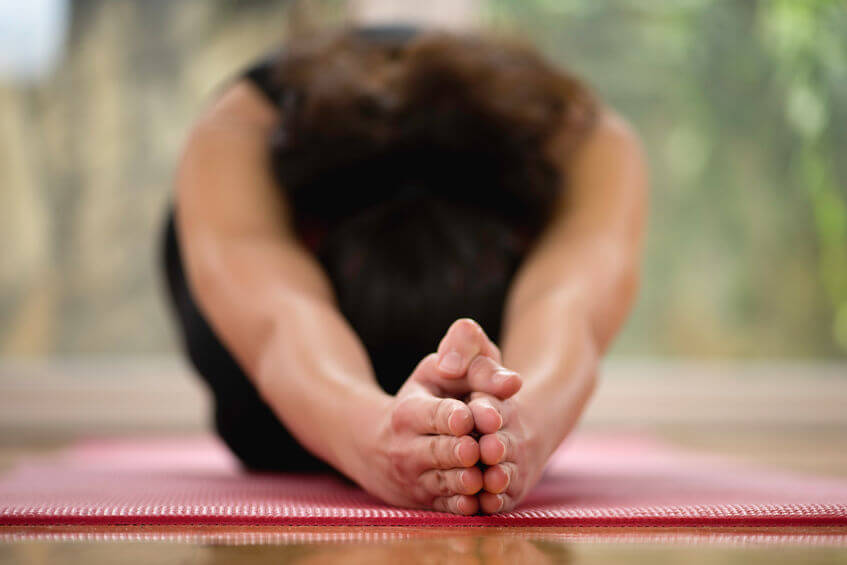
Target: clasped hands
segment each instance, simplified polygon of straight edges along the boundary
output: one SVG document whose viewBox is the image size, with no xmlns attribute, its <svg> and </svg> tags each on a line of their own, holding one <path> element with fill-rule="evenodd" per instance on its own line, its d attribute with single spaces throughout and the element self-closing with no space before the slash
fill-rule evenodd
<svg viewBox="0 0 847 565">
<path fill-rule="evenodd" d="M 545 459 L 534 446 L 539 443 L 532 431 L 536 426 L 526 425 L 529 418 L 514 396 L 522 386 L 521 375 L 502 366 L 500 351 L 489 339 L 477 323 L 469 319 L 460 319 L 453 323 L 439 345 L 437 353 L 430 354 L 421 361 L 398 393 L 390 400 L 369 454 L 372 480 L 365 481 L 364 488 L 388 502 L 400 506 L 430 509 L 464 515 L 510 511 L 523 497 L 539 476 Z"/>
</svg>

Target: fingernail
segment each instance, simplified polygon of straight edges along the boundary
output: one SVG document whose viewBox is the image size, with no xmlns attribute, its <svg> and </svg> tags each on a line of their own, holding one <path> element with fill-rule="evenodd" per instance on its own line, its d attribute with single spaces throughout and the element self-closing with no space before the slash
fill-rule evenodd
<svg viewBox="0 0 847 565">
<path fill-rule="evenodd" d="M 495 384 L 499 384 L 505 381 L 508 377 L 508 373 L 501 371 L 497 370 L 492 376 L 492 380 Z"/>
<path fill-rule="evenodd" d="M 495 513 L 501 511 L 504 506 L 505 502 L 502 496 L 499 495 L 497 496 L 499 504 Z"/>
<path fill-rule="evenodd" d="M 496 415 L 497 421 L 496 429 L 498 430 L 502 428 L 503 424 L 503 420 L 502 416 L 496 408 L 488 401 L 484 401 L 484 404 Z"/>
<path fill-rule="evenodd" d="M 503 425 L 503 420 L 502 415 L 498 412 L 492 407 L 493 411 L 494 410 L 497 417 L 497 430 L 501 429 Z"/>
<path fill-rule="evenodd" d="M 506 371 L 498 371 L 493 375 L 493 379 L 494 384 L 501 384 L 505 382 L 510 378 L 513 373 Z"/>
<path fill-rule="evenodd" d="M 439 363 L 438 368 L 451 373 L 455 373 L 462 369 L 462 357 L 458 352 L 452 351 L 445 355 Z"/>
<path fill-rule="evenodd" d="M 457 408 L 453 410 L 448 418 L 448 426 L 451 433 L 461 433 L 463 426 L 463 421 L 469 416 L 462 409 Z"/>
<path fill-rule="evenodd" d="M 448 428 L 451 433 L 456 429 L 456 423 L 454 420 L 455 417 L 457 412 L 457 409 L 453 409 L 455 410 L 452 410 L 448 417 Z"/>
<path fill-rule="evenodd" d="M 455 455 L 458 461 L 462 462 L 461 448 L 462 444 L 458 443 L 454 449 Z"/>
</svg>

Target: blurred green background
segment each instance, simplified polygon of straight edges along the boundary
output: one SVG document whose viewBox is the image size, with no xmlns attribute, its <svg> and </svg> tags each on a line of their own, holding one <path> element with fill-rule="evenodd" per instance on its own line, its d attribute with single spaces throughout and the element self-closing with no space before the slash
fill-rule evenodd
<svg viewBox="0 0 847 565">
<path fill-rule="evenodd" d="M 158 237 L 181 145 L 193 119 L 224 81 L 291 33 L 356 22 L 412 20 L 459 29 L 481 28 L 531 40 L 553 60 L 578 74 L 635 126 L 645 141 L 651 169 L 650 221 L 644 280 L 638 306 L 615 347 L 615 355 L 759 358 L 843 358 L 847 352 L 847 78 L 847 3 L 834 0 L 650 0 L 496 0 L 409 2 L 368 1 L 76 0 L 65 2 L 40 0 L 58 24 L 51 28 L 58 45 L 51 63 L 36 73 L 28 71 L 21 40 L 37 36 L 14 27 L 20 14 L 7 8 L 0 13 L 0 144 L 0 357 L 91 354 L 171 354 L 179 349 L 163 302 L 157 268 Z"/>
</svg>

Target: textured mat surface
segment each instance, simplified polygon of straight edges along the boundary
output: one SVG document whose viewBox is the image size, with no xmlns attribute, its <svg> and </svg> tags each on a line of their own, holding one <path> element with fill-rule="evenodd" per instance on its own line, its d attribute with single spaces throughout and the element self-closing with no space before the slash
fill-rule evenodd
<svg viewBox="0 0 847 565">
<path fill-rule="evenodd" d="M 457 517 L 446 514 L 393 508 L 334 477 L 243 473 L 223 446 L 212 438 L 91 441 L 80 444 L 54 457 L 27 460 L 0 479 L 0 525 L 86 525 L 175 524 L 284 525 L 549 526 L 724 526 L 743 525 L 784 526 L 847 525 L 847 482 L 752 468 L 714 458 L 681 452 L 642 437 L 576 436 L 555 454 L 542 481 L 516 511 L 494 516 Z"/>
</svg>

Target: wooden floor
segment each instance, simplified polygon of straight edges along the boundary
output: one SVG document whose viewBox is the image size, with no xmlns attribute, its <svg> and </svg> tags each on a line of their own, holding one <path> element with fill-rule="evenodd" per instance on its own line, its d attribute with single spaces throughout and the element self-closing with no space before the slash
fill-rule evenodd
<svg viewBox="0 0 847 565">
<path fill-rule="evenodd" d="M 533 528 L 237 527 L 44 527 L 38 528 L 0 527 L 0 563 L 48 564 L 149 563 L 163 564 L 268 563 L 398 563 L 402 565 L 422 563 L 642 563 L 847 563 L 847 528 Z M 671 390 L 613 383 L 604 403 L 613 397 L 617 405 L 648 406 L 642 414 L 627 413 L 624 419 L 612 405 L 589 416 L 586 427 L 605 430 L 630 429 L 635 425 L 679 446 L 786 469 L 847 478 L 847 420 L 837 406 L 847 408 L 846 380 L 829 376 L 806 380 L 807 388 L 798 388 L 798 380 L 786 379 L 784 385 L 762 378 L 763 388 L 756 389 L 752 380 L 726 378 L 722 386 L 706 372 L 688 400 Z M 34 434 L 14 434 L 14 419 L 0 420 L 0 473 L 12 466 L 21 456 L 48 453 L 64 446 L 70 437 L 45 428 Z M 753 387 L 743 394 L 728 394 L 732 387 Z M 711 401 L 695 402 L 715 386 Z M 754 416 L 735 407 L 757 406 Z M 685 407 L 676 416 L 667 406 Z M 75 414 L 67 414 L 68 422 L 80 421 Z M 34 422 L 39 415 L 20 414 Z M 85 422 L 82 431 L 91 433 Z M 659 382 L 669 382 L 667 374 Z M 678 379 L 673 386 L 683 388 Z"/>
<path fill-rule="evenodd" d="M 7 542 L 20 535 L 22 539 L 0 545 L 0 563 L 91 565 L 101 563 L 212 564 L 219 563 L 258 564 L 297 563 L 428 564 L 451 563 L 483 564 L 606 563 L 743 563 L 747 564 L 814 563 L 847 563 L 847 530 L 822 528 L 811 530 L 749 528 L 745 529 L 597 528 L 568 529 L 414 528 L 263 528 L 135 528 L 89 529 L 46 528 L 0 532 Z"/>
</svg>

